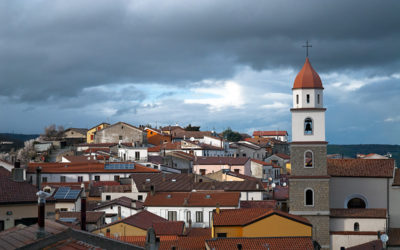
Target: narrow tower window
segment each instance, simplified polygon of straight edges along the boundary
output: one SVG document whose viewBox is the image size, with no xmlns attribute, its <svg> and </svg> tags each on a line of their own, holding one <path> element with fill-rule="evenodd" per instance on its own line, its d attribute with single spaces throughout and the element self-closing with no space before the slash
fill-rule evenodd
<svg viewBox="0 0 400 250">
<path fill-rule="evenodd" d="M 360 231 L 360 227 L 358 222 L 355 222 L 354 225 L 354 231 Z"/>
<path fill-rule="evenodd" d="M 307 94 L 306 99 L 307 99 L 307 103 L 310 103 L 310 96 L 311 95 Z"/>
<path fill-rule="evenodd" d="M 296 104 L 299 104 L 299 95 L 296 95 Z"/>
<path fill-rule="evenodd" d="M 306 189 L 305 194 L 305 205 L 308 206 L 313 206 L 314 204 L 314 197 L 313 190 L 311 189 Z"/>
<path fill-rule="evenodd" d="M 320 104 L 320 95 L 318 93 L 317 98 L 317 103 Z"/>
<path fill-rule="evenodd" d="M 306 118 L 304 122 L 304 134 L 307 135 L 312 135 L 313 133 L 313 128 L 312 119 L 310 118 Z"/>
<path fill-rule="evenodd" d="M 354 198 L 350 200 L 349 200 L 347 204 L 347 208 L 366 208 L 366 202 L 361 198 Z"/>
<path fill-rule="evenodd" d="M 307 167 L 313 167 L 313 153 L 310 151 L 306 151 L 305 153 L 304 162 L 304 166 Z"/>
</svg>

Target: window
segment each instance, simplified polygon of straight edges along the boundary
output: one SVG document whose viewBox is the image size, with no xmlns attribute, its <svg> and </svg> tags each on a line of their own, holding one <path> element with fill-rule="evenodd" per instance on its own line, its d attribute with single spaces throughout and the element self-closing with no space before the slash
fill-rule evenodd
<svg viewBox="0 0 400 250">
<path fill-rule="evenodd" d="M 304 157 L 304 166 L 307 167 L 313 167 L 313 155 L 312 151 L 306 151 Z"/>
<path fill-rule="evenodd" d="M 296 95 L 296 104 L 299 104 L 299 95 Z"/>
<path fill-rule="evenodd" d="M 78 176 L 77 180 L 79 181 L 77 182 L 83 182 L 83 176 Z"/>
<path fill-rule="evenodd" d="M 140 152 L 135 152 L 135 160 L 140 160 Z"/>
<path fill-rule="evenodd" d="M 238 169 L 234 169 L 234 173 L 239 174 L 240 170 Z"/>
<path fill-rule="evenodd" d="M 320 95 L 318 93 L 317 98 L 317 103 L 320 104 Z"/>
<path fill-rule="evenodd" d="M 143 199 L 143 195 L 138 195 L 137 199 L 140 201 L 144 200 Z"/>
<path fill-rule="evenodd" d="M 361 198 L 352 198 L 352 199 L 348 201 L 347 206 L 347 208 L 366 208 L 366 202 Z"/>
<path fill-rule="evenodd" d="M 120 180 L 120 176 L 118 175 L 114 175 L 114 181 L 119 181 Z"/>
<path fill-rule="evenodd" d="M 227 233 L 217 233 L 217 237 L 220 238 L 226 238 L 227 237 Z"/>
<path fill-rule="evenodd" d="M 312 124 L 313 122 L 311 118 L 306 118 L 304 122 L 304 134 L 307 135 L 312 135 L 313 133 L 313 124 Z"/>
<path fill-rule="evenodd" d="M 206 173 L 206 169 L 200 169 L 200 173 L 201 175 L 205 175 Z"/>
<path fill-rule="evenodd" d="M 119 140 L 123 140 L 121 139 L 123 138 L 120 134 L 119 139 Z"/>
<path fill-rule="evenodd" d="M 67 212 L 69 210 L 66 208 L 60 208 L 60 211 L 63 212 Z"/>
<path fill-rule="evenodd" d="M 94 135 L 92 133 L 90 136 L 91 141 L 92 140 L 94 140 Z"/>
<path fill-rule="evenodd" d="M 96 181 L 100 181 L 100 176 L 96 175 L 95 177 L 94 175 L 94 180 Z"/>
<path fill-rule="evenodd" d="M 107 201 L 111 200 L 111 195 L 106 195 L 106 199 Z"/>
<path fill-rule="evenodd" d="M 246 153 L 243 153 L 242 156 L 245 157 L 246 157 Z"/>
<path fill-rule="evenodd" d="M 203 222 L 203 212 L 201 211 L 196 211 L 196 222 L 199 223 Z"/>
<path fill-rule="evenodd" d="M 310 96 L 311 95 L 307 94 L 306 99 L 307 99 L 307 103 L 310 103 Z"/>
<path fill-rule="evenodd" d="M 360 231 L 360 227 L 358 222 L 355 222 L 354 225 L 354 231 Z"/>
<path fill-rule="evenodd" d="M 308 206 L 313 206 L 314 204 L 314 197 L 313 190 L 311 189 L 306 189 L 305 192 L 305 205 Z"/>
<path fill-rule="evenodd" d="M 47 182 L 48 181 L 47 177 L 42 177 L 42 183 Z"/>
<path fill-rule="evenodd" d="M 66 177 L 64 176 L 60 176 L 60 182 L 66 182 Z"/>
<path fill-rule="evenodd" d="M 4 230 L 5 228 L 4 224 L 4 220 L 0 220 L 0 232 Z"/>
<path fill-rule="evenodd" d="M 189 223 L 191 222 L 191 211 L 187 211 L 186 214 L 186 222 Z"/>
<path fill-rule="evenodd" d="M 171 221 L 177 221 L 177 211 L 168 211 L 168 220 Z"/>
<path fill-rule="evenodd" d="M 213 219 L 213 211 L 210 211 L 209 214 L 209 223 L 208 227 L 211 227 Z"/>
</svg>

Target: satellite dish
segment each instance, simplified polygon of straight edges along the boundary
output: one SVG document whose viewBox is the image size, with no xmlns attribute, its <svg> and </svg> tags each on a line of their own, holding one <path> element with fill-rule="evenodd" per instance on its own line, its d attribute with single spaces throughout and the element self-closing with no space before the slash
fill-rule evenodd
<svg viewBox="0 0 400 250">
<path fill-rule="evenodd" d="M 275 188 L 276 186 L 275 182 L 274 184 L 273 182 L 271 185 L 272 188 Z"/>
<path fill-rule="evenodd" d="M 384 243 L 386 243 L 387 242 L 389 238 L 387 234 L 383 234 L 380 236 L 380 240 Z"/>
<path fill-rule="evenodd" d="M 196 139 L 194 137 L 190 137 L 190 141 L 194 142 L 193 141 Z"/>
<path fill-rule="evenodd" d="M 285 187 L 286 187 L 287 183 L 285 182 L 283 182 L 282 186 Z"/>
</svg>

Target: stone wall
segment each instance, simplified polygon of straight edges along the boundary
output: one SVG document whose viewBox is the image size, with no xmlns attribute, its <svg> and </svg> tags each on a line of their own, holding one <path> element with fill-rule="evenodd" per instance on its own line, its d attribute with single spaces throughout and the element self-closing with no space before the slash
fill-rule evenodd
<svg viewBox="0 0 400 250">
<path fill-rule="evenodd" d="M 290 202 L 289 200 L 290 211 L 330 211 L 329 198 L 329 179 L 290 179 L 289 192 L 289 196 Z M 314 206 L 305 206 L 305 188 L 311 188 L 314 192 Z"/>
<path fill-rule="evenodd" d="M 115 124 L 104 129 L 97 131 L 95 135 L 95 143 L 118 143 L 120 140 L 124 143 L 136 143 L 136 146 L 141 146 L 146 143 L 146 133 L 138 129 L 125 124 Z"/>
<path fill-rule="evenodd" d="M 327 176 L 327 148 L 326 144 L 314 145 L 299 145 L 291 144 L 291 174 L 294 176 Z M 305 153 L 308 149 L 313 152 L 313 167 L 304 167 L 305 157 Z"/>
<path fill-rule="evenodd" d="M 321 245 L 322 249 L 330 249 L 330 234 L 329 230 L 330 226 L 329 225 L 329 217 L 328 215 L 326 216 L 302 216 L 308 219 L 313 226 L 313 240 L 315 240 Z"/>
</svg>

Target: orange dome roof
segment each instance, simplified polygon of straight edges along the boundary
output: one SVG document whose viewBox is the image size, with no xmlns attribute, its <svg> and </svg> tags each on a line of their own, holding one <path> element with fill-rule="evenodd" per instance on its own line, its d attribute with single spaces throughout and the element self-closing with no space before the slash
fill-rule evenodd
<svg viewBox="0 0 400 250">
<path fill-rule="evenodd" d="M 306 62 L 301 70 L 297 75 L 294 82 L 293 89 L 302 89 L 306 88 L 323 89 L 322 81 L 317 73 L 312 67 L 308 58 L 306 58 Z"/>
</svg>

